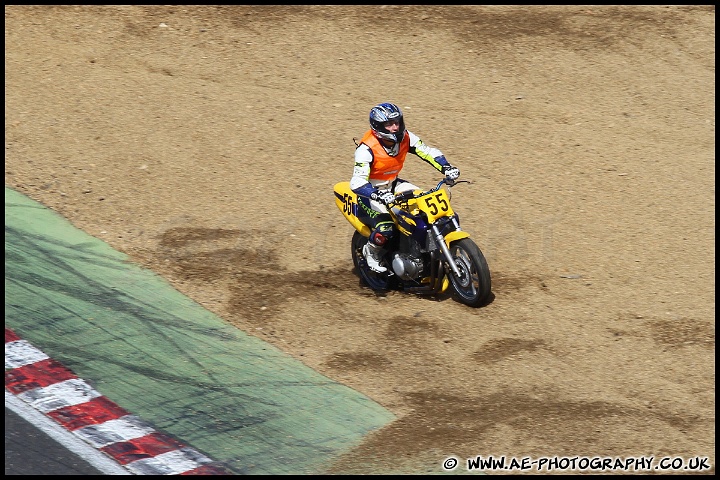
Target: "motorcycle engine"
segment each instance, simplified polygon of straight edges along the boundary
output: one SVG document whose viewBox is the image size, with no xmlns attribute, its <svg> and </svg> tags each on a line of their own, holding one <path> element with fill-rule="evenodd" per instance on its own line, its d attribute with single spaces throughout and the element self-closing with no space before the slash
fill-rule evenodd
<svg viewBox="0 0 720 480">
<path fill-rule="evenodd" d="M 396 253 L 392 262 L 392 267 L 395 274 L 399 277 L 405 280 L 411 280 L 417 278 L 422 271 L 423 265 L 421 260 L 412 256 L 406 254 Z"/>
</svg>

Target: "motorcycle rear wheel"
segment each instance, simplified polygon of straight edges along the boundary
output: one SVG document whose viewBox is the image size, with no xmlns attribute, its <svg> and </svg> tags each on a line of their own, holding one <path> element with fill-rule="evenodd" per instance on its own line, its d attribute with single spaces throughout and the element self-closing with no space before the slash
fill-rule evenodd
<svg viewBox="0 0 720 480">
<path fill-rule="evenodd" d="M 455 295 L 460 302 L 471 307 L 480 307 L 485 305 L 491 297 L 491 277 L 487 262 L 483 254 L 471 238 L 465 238 L 452 242 L 449 249 L 452 257 L 460 273 L 459 277 L 455 276 L 450 268 L 447 273 L 454 290 Z"/>
<path fill-rule="evenodd" d="M 351 243 L 351 253 L 354 266 L 363 284 L 375 291 L 386 291 L 390 289 L 390 279 L 387 273 L 377 273 L 369 268 L 362 252 L 365 245 L 369 240 L 357 231 L 355 231 Z"/>
</svg>

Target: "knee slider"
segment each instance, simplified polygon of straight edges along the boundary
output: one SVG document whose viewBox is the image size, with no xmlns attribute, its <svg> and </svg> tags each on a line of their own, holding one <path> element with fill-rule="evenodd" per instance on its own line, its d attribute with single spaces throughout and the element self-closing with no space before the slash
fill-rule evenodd
<svg viewBox="0 0 720 480">
<path fill-rule="evenodd" d="M 378 246 L 383 246 L 393 237 L 394 231 L 392 224 L 382 224 L 377 226 L 370 236 L 370 241 L 374 244 Z"/>
</svg>

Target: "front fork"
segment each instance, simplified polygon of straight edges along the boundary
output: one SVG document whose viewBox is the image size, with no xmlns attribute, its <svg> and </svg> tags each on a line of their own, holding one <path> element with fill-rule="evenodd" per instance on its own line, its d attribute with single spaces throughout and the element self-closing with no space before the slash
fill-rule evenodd
<svg viewBox="0 0 720 480">
<path fill-rule="evenodd" d="M 446 239 L 441 233 L 439 228 L 434 224 L 430 226 L 436 243 L 444 256 L 449 267 L 452 271 L 452 272 L 456 279 L 461 277 L 461 273 L 456 264 L 452 256 L 448 247 L 451 241 L 460 238 L 464 238 L 469 236 L 468 234 L 462 231 L 456 217 L 454 216 L 450 219 L 455 227 L 455 230 L 449 233 L 446 244 Z"/>
</svg>

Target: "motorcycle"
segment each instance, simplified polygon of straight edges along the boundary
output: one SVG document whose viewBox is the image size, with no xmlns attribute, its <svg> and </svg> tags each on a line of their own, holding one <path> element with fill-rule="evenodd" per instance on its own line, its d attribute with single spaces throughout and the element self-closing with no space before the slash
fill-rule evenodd
<svg viewBox="0 0 720 480">
<path fill-rule="evenodd" d="M 349 181 L 340 182 L 334 185 L 335 203 L 344 216 L 355 229 L 351 241 L 351 254 L 354 266 L 363 283 L 374 291 L 382 292 L 394 289 L 422 295 L 439 295 L 447 291 L 451 284 L 454 297 L 463 304 L 473 307 L 481 307 L 489 302 L 491 294 L 491 276 L 487 262 L 482 252 L 467 232 L 460 228 L 459 218 L 450 205 L 450 188 L 460 183 L 471 183 L 465 180 L 455 181 L 445 178 L 428 191 L 416 190 L 401 193 L 387 206 L 395 225 L 396 233 L 380 252 L 385 264 L 392 267 L 381 273 L 369 269 L 362 252 L 372 230 L 357 217 L 358 207 L 357 195 L 351 190 Z"/>
</svg>

